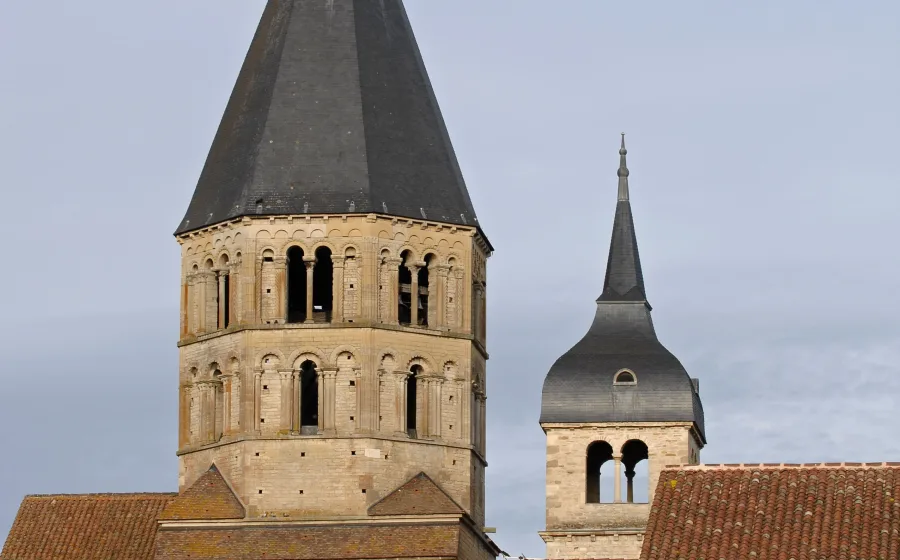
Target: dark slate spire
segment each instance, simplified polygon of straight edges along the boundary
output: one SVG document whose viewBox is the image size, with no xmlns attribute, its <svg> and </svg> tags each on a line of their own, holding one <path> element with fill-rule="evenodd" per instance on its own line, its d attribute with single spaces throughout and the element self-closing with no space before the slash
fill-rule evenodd
<svg viewBox="0 0 900 560">
<path fill-rule="evenodd" d="M 242 215 L 377 213 L 475 226 L 477 219 L 402 1 L 396 0 L 269 0 L 237 81 L 188 210 L 176 233 L 182 233 Z"/>
<path fill-rule="evenodd" d="M 623 132 L 620 152 L 620 166 L 618 172 L 618 198 L 603 292 L 598 301 L 647 301 L 629 197 L 628 171 L 626 159 L 627 154 Z"/>
<path fill-rule="evenodd" d="M 623 139 L 620 156 L 618 199 L 604 290 L 598 301 L 594 320 L 584 337 L 556 361 L 545 378 L 542 395 L 541 423 L 638 422 L 689 422 L 693 424 L 701 440 L 705 441 L 704 413 L 697 388 L 678 359 L 664 347 L 658 339 L 646 299 L 629 198 L 626 154 Z M 617 373 L 626 369 L 633 374 L 636 383 L 614 384 Z"/>
</svg>

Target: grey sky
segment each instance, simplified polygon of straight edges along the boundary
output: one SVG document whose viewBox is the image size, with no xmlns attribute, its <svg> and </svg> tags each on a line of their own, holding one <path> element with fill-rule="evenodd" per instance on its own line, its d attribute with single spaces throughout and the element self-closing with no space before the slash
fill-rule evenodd
<svg viewBox="0 0 900 560">
<path fill-rule="evenodd" d="M 495 540 L 508 552 L 542 556 L 544 437 L 537 423 L 541 382 L 551 363 L 587 330 L 601 287 L 615 201 L 618 132 L 627 130 L 633 206 L 649 296 L 660 338 L 701 381 L 709 440 L 703 462 L 900 460 L 896 413 L 900 387 L 900 337 L 898 284 L 900 79 L 900 3 L 887 1 L 611 2 L 592 0 L 406 0 L 409 11 L 483 227 L 498 251 L 489 263 L 489 415 L 488 524 L 500 528 Z M 171 235 L 183 215 L 265 0 L 156 0 L 148 2 L 46 0 L 42 2 L 0 2 L 0 159 L 5 215 L 2 221 L 4 316 L 0 346 L 0 422 L 4 457 L 0 464 L 0 541 L 6 534 L 24 493 L 172 490 L 176 485 L 176 397 L 179 251 Z"/>
</svg>

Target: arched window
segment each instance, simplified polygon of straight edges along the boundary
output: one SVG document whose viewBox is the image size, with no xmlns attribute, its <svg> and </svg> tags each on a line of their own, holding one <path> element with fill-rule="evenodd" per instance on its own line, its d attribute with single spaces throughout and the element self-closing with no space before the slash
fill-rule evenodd
<svg viewBox="0 0 900 560">
<path fill-rule="evenodd" d="M 589 445 L 587 449 L 586 466 L 586 503 L 601 503 L 601 469 L 605 463 L 611 463 L 613 458 L 613 450 L 610 444 L 604 441 L 595 441 Z"/>
<path fill-rule="evenodd" d="M 314 266 L 313 281 L 313 319 L 317 322 L 330 322 L 332 317 L 333 305 L 333 274 L 332 251 L 327 247 L 319 247 L 315 252 L 316 262 Z"/>
<path fill-rule="evenodd" d="M 639 440 L 630 440 L 623 445 L 622 450 L 622 463 L 624 467 L 624 473 L 626 481 L 626 499 L 627 503 L 646 503 L 648 500 L 649 484 L 647 471 L 648 449 L 647 445 L 643 442 Z M 635 478 L 646 483 L 635 494 Z M 635 468 L 640 464 L 639 471 Z"/>
<path fill-rule="evenodd" d="M 409 325 L 411 321 L 412 289 L 412 276 L 410 268 L 412 265 L 412 255 L 410 251 L 404 251 L 401 255 L 402 260 L 399 266 L 398 322 L 402 325 Z"/>
<path fill-rule="evenodd" d="M 407 379 L 407 392 L 406 429 L 410 438 L 417 438 L 417 391 L 418 379 L 421 375 L 423 371 L 421 366 L 416 365 L 411 368 L 410 373 Z"/>
<path fill-rule="evenodd" d="M 422 326 L 428 326 L 429 302 L 429 269 L 434 258 L 434 254 L 428 254 L 425 258 L 426 265 L 418 270 L 418 292 L 417 296 L 418 316 L 418 324 Z"/>
<path fill-rule="evenodd" d="M 614 384 L 619 385 L 635 385 L 637 381 L 635 375 L 632 371 L 628 370 L 623 370 L 618 372 L 615 376 L 614 380 Z"/>
<path fill-rule="evenodd" d="M 300 413 L 301 433 L 306 434 L 318 434 L 319 395 L 318 384 L 318 376 L 315 363 L 311 361 L 306 361 L 301 365 L 300 378 Z"/>
<path fill-rule="evenodd" d="M 225 254 L 221 254 L 219 261 L 219 275 L 218 279 L 219 283 L 218 320 L 218 324 L 220 328 L 228 328 L 230 324 L 230 310 L 231 306 L 230 295 L 231 282 L 228 268 L 229 262 L 229 257 Z"/>
<path fill-rule="evenodd" d="M 303 258 L 305 256 L 302 248 L 295 246 L 289 249 L 287 253 L 287 281 L 288 285 L 287 302 L 287 323 L 299 323 L 306 320 L 307 291 L 307 275 L 305 265 Z"/>
</svg>

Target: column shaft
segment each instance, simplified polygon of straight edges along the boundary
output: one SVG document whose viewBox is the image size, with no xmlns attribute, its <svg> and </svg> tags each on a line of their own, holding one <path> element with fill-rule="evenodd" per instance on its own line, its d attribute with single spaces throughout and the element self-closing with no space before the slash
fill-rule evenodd
<svg viewBox="0 0 900 560">
<path fill-rule="evenodd" d="M 315 256 L 303 258 L 306 269 L 307 279 L 306 302 L 306 315 L 305 322 L 310 323 L 314 321 L 313 295 L 314 285 L 314 270 L 316 262 Z"/>
<path fill-rule="evenodd" d="M 614 492 L 614 503 L 621 503 L 621 474 L 622 476 L 621 467 L 621 456 L 614 456 L 614 475 L 615 479 Z"/>
<path fill-rule="evenodd" d="M 411 275 L 411 296 L 410 301 L 411 315 L 410 324 L 414 326 L 418 325 L 419 301 L 419 277 L 418 273 L 420 268 L 418 265 L 407 265 L 407 267 L 410 271 Z"/>
</svg>

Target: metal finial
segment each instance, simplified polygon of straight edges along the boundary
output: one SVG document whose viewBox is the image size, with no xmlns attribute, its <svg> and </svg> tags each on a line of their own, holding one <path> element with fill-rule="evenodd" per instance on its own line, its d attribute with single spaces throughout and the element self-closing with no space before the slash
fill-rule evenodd
<svg viewBox="0 0 900 560">
<path fill-rule="evenodd" d="M 620 166 L 617 173 L 619 178 L 618 193 L 618 201 L 629 201 L 629 189 L 628 180 L 629 172 L 626 160 L 627 150 L 625 147 L 625 133 L 622 132 L 621 147 L 619 151 L 620 155 Z"/>
</svg>

